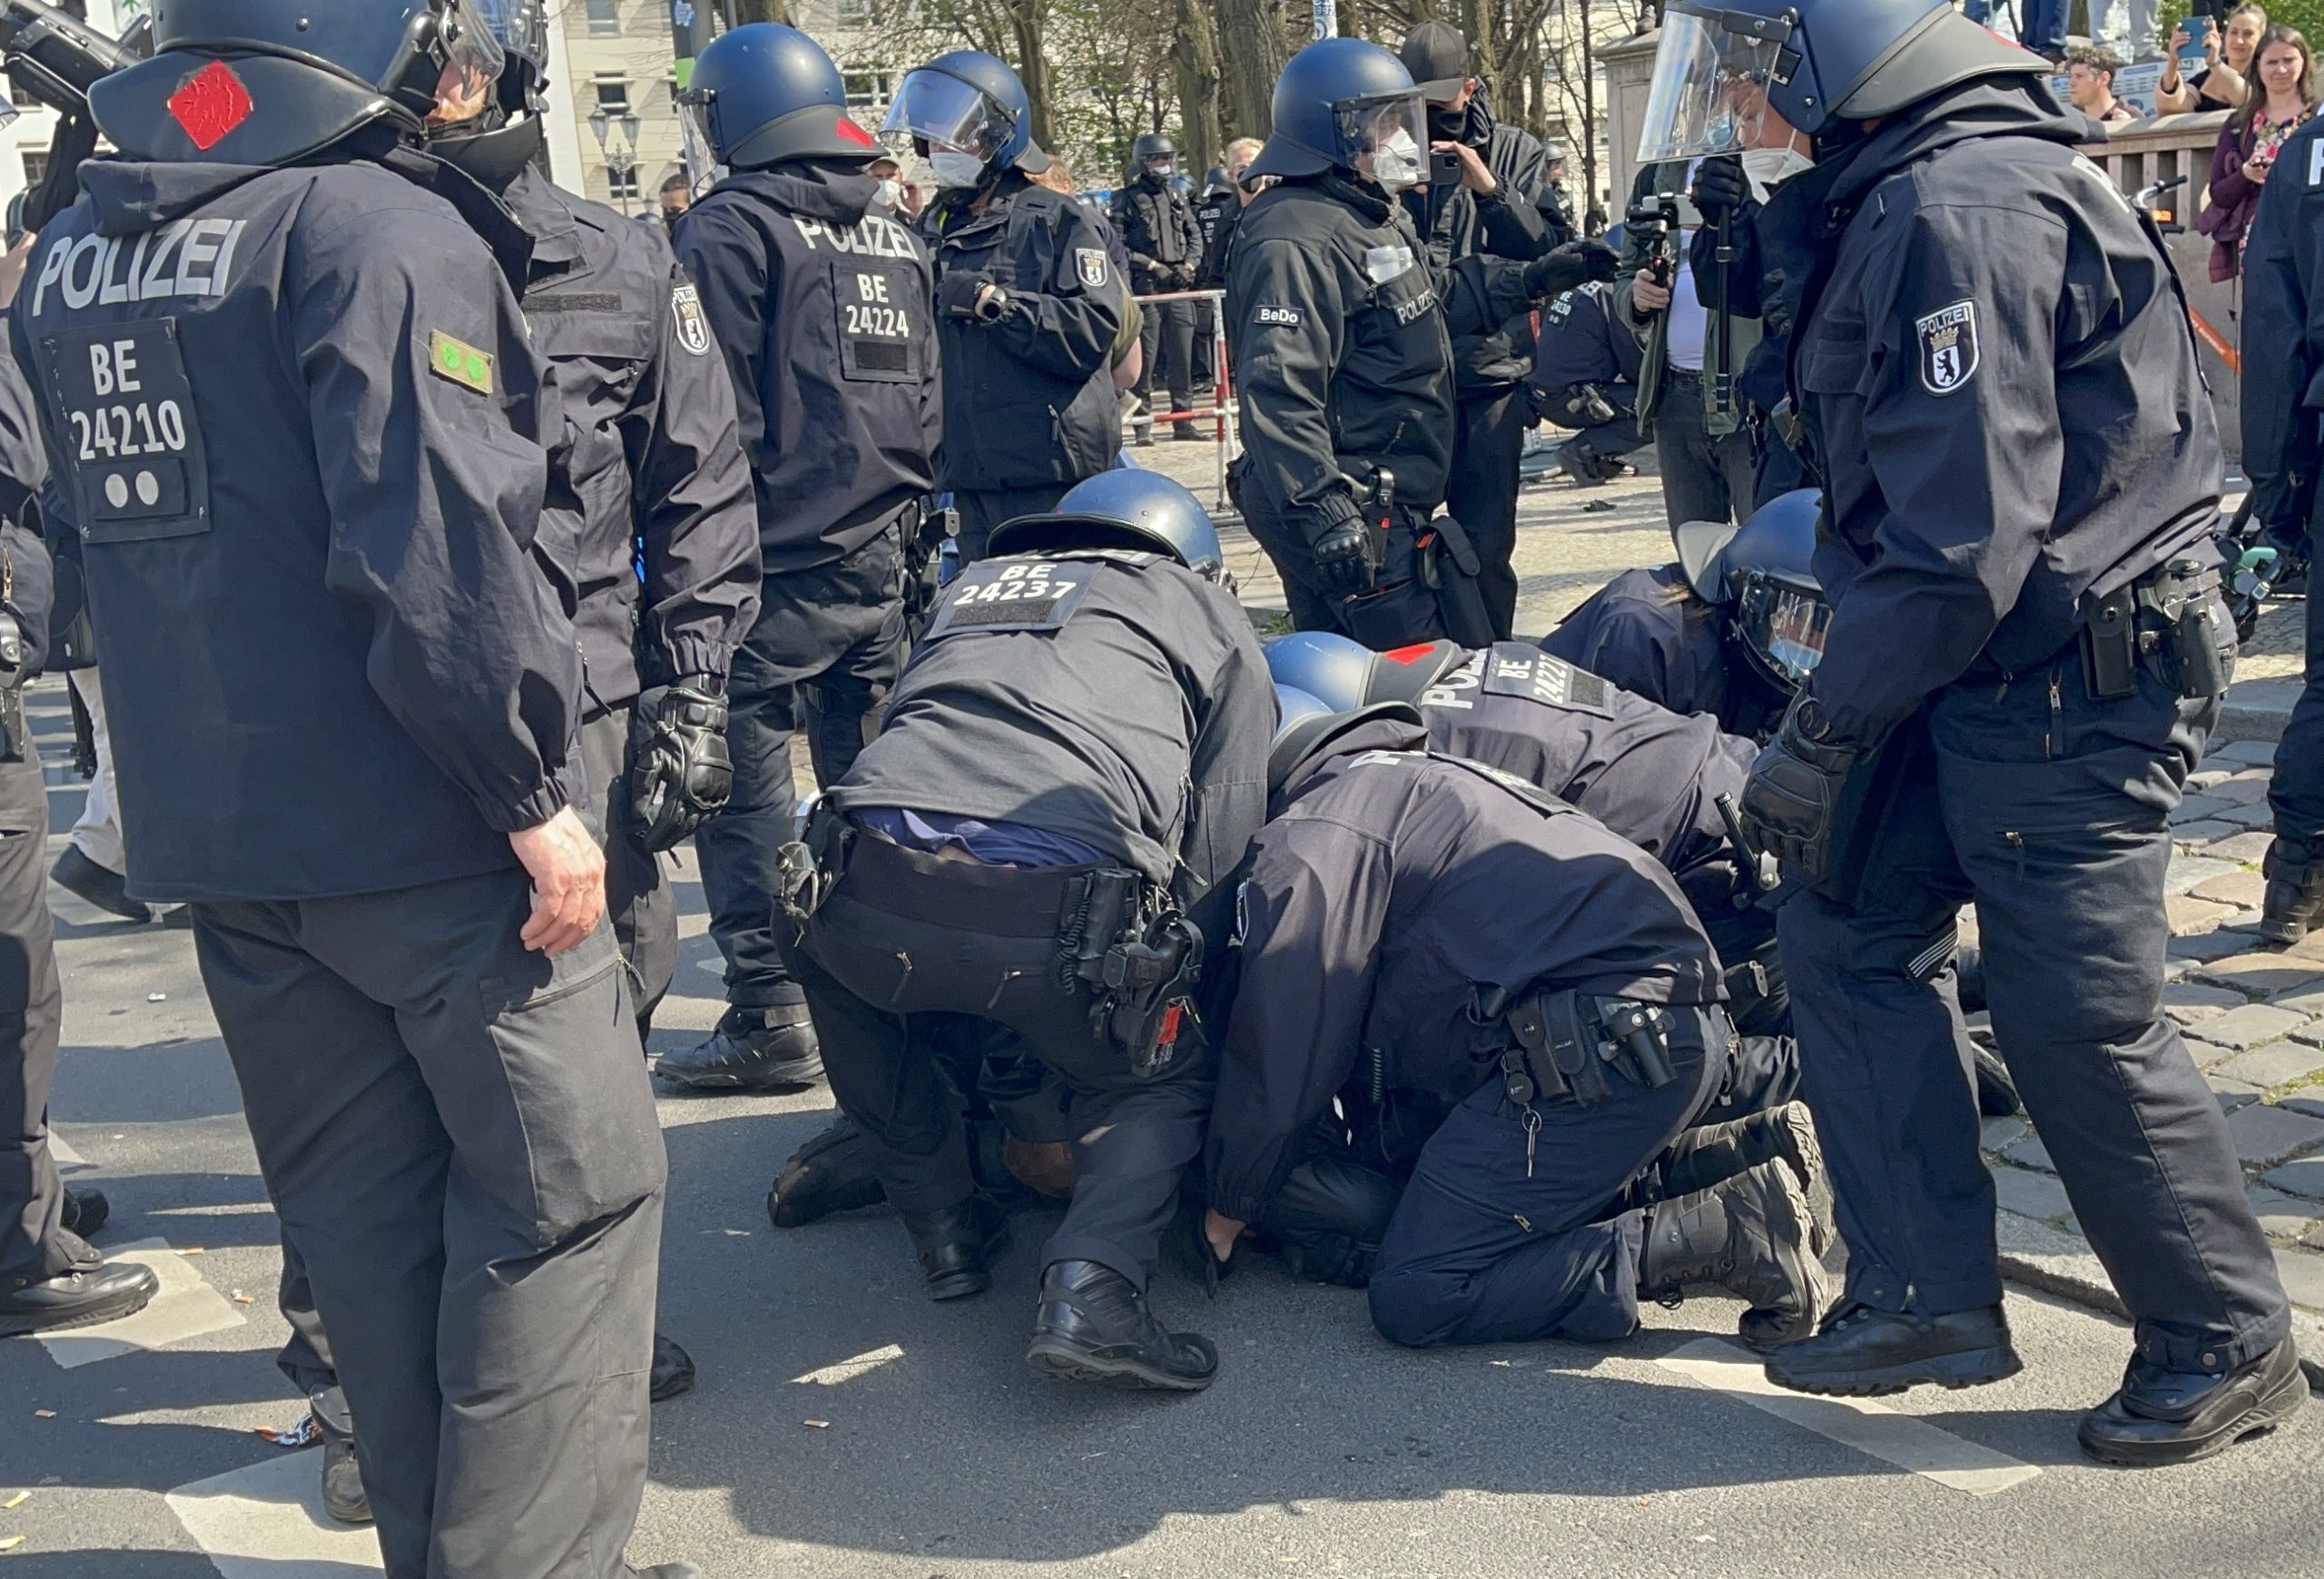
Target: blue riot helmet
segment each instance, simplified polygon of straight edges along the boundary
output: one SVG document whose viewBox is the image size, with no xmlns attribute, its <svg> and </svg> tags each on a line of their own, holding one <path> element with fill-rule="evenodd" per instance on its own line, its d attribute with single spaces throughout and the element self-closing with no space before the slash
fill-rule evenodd
<svg viewBox="0 0 2324 1579">
<path fill-rule="evenodd" d="M 1407 702 L 1382 702 L 1347 710 L 1334 709 L 1325 701 L 1278 682 L 1276 689 L 1280 719 L 1267 759 L 1269 795 L 1279 794 L 1298 768 L 1342 735 L 1374 720 L 1393 719 L 1424 734 L 1424 723 L 1415 707 Z M 1419 739 L 1405 744 L 1419 745 Z"/>
<path fill-rule="evenodd" d="M 1465 656 L 1465 650 L 1453 641 L 1439 640 L 1377 653 L 1340 634 L 1311 631 L 1295 633 L 1269 641 L 1265 650 L 1270 672 L 1277 685 L 1299 688 L 1344 711 L 1385 702 L 1415 703 Z"/>
<path fill-rule="evenodd" d="M 1828 139 L 1850 123 L 1886 116 L 1961 83 L 1993 75 L 2046 75 L 2048 63 L 1969 20 L 1944 0 L 1671 0 L 1667 7 L 1640 134 L 1640 161 L 1656 162 L 1738 152 L 1755 145 L 1749 135 L 1752 118 L 1769 107 L 1802 133 Z"/>
<path fill-rule="evenodd" d="M 1030 103 L 1016 73 L 998 57 L 979 50 L 960 50 L 948 53 L 905 74 L 882 125 L 882 133 L 909 139 L 926 153 L 940 184 L 950 187 L 973 187 L 990 182 L 1012 165 L 1033 176 L 1048 169 L 1050 157 L 1032 143 Z"/>
<path fill-rule="evenodd" d="M 1226 581 L 1223 550 L 1207 511 L 1186 488 L 1162 474 L 1139 469 L 1102 471 L 1068 490 L 1053 511 L 1019 518 L 1000 525 L 991 534 L 988 551 L 995 556 L 1111 547 L 1167 553 L 1191 570 L 1215 583 Z"/>
<path fill-rule="evenodd" d="M 753 22 L 719 35 L 696 58 L 687 85 L 677 95 L 688 169 L 699 188 L 727 170 L 760 168 L 789 160 L 814 157 L 867 162 L 884 155 L 875 138 L 850 117 L 842 74 L 823 49 L 804 33 L 780 24 Z"/>
<path fill-rule="evenodd" d="M 546 169 L 546 130 L 542 116 L 547 107 L 547 25 L 542 0 L 470 0 L 503 49 L 505 58 L 497 89 L 472 117 L 451 123 L 430 123 L 428 133 L 428 151 L 458 167 L 494 192 L 503 192 L 528 163 Z"/>
<path fill-rule="evenodd" d="M 89 94 L 99 129 L 132 158 L 280 166 L 304 158 L 372 123 L 386 122 L 415 136 L 438 102 L 438 86 L 448 70 L 478 87 L 499 80 L 504 50 L 473 0 L 373 0 L 320 5 L 311 0 L 153 0 L 153 57 L 99 79 Z"/>
<path fill-rule="evenodd" d="M 1749 663 L 1779 691 L 1794 691 L 1820 661 L 1832 613 L 1811 564 L 1822 504 L 1818 492 L 1803 489 L 1779 497 L 1755 512 L 1724 546 L 1711 573 L 1728 609 L 1728 627 Z"/>
<path fill-rule="evenodd" d="M 1260 175 L 1312 176 L 1339 168 L 1367 177 L 1392 193 L 1426 181 L 1428 134 L 1424 103 L 1405 65 L 1393 52 L 1363 39 L 1333 36 L 1307 44 L 1286 63 L 1273 90 L 1271 134 L 1245 173 L 1246 181 Z"/>
<path fill-rule="evenodd" d="M 1295 686 L 1277 682 L 1275 687 L 1278 713 L 1275 738 L 1280 739 L 1305 720 L 1334 716 L 1337 711 L 1312 694 Z"/>
</svg>

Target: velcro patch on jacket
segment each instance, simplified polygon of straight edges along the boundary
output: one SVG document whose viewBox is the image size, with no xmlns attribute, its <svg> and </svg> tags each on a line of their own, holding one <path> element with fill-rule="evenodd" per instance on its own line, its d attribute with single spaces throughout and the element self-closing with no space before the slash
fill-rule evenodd
<svg viewBox="0 0 2324 1579">
<path fill-rule="evenodd" d="M 1496 643 L 1486 666 L 1482 687 L 1486 695 L 1521 697 L 1551 707 L 1611 717 L 1613 688 L 1607 681 L 1523 643 Z"/>
<path fill-rule="evenodd" d="M 441 331 L 431 331 L 428 342 L 429 370 L 438 376 L 486 395 L 495 393 L 495 357 Z"/>
<path fill-rule="evenodd" d="M 1305 318 L 1304 310 L 1298 307 L 1261 304 L 1255 308 L 1253 321 L 1259 326 L 1299 327 L 1304 324 Z"/>
<path fill-rule="evenodd" d="M 1965 299 L 1915 321 L 1920 350 L 1920 376 L 1925 389 L 1933 395 L 1949 395 L 1965 385 L 1976 372 L 1980 359 L 1977 317 L 1974 301 Z"/>
</svg>

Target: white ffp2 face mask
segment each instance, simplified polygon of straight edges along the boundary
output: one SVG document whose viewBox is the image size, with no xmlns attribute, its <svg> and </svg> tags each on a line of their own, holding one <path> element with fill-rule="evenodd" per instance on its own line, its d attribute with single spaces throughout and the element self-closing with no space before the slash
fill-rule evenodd
<svg viewBox="0 0 2324 1579">
<path fill-rule="evenodd" d="M 1794 148 L 1751 149 L 1741 154 L 1741 164 L 1755 200 L 1763 203 L 1767 202 L 1773 189 L 1783 182 L 1812 167 L 1815 162 L 1807 154 Z"/>
<path fill-rule="evenodd" d="M 974 155 L 954 151 L 939 150 L 930 152 L 929 162 L 937 183 L 946 188 L 972 189 L 981 184 L 985 173 L 985 163 Z"/>
<path fill-rule="evenodd" d="M 1419 147 L 1410 133 L 1400 129 L 1393 133 L 1375 149 L 1373 157 L 1373 177 L 1377 183 L 1392 193 L 1420 184 L 1423 169 Z"/>
<path fill-rule="evenodd" d="M 901 181 L 895 178 L 882 178 L 870 205 L 874 212 L 888 212 L 894 211 L 901 202 L 903 191 Z"/>
</svg>

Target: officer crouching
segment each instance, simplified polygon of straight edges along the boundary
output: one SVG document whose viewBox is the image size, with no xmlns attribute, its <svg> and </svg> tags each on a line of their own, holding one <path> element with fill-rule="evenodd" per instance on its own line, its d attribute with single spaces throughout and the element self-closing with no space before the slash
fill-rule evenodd
<svg viewBox="0 0 2324 1579">
<path fill-rule="evenodd" d="M 1241 968 L 1207 1147 L 1209 1241 L 1223 1260 L 1247 1222 L 1290 1241 L 1376 1235 L 1370 1310 L 1382 1334 L 1407 1346 L 1551 1338 L 1615 1341 L 1636 1328 L 1640 1301 L 1709 1286 L 1743 1297 L 1745 1340 L 1765 1347 L 1810 1334 L 1823 1301 L 1825 1220 L 1808 1199 L 1822 1168 L 1801 1109 L 1768 1105 L 1784 1093 L 1735 1083 L 1715 952 L 1670 875 L 1650 857 L 1565 803 L 1496 769 L 1430 753 L 1418 715 L 1393 702 L 1344 715 L 1287 691 L 1285 725 L 1269 762 L 1272 812 L 1236 901 Z M 1396 1175 L 1412 1176 L 1380 1232 L 1354 1215 L 1333 1224 L 1333 1201 L 1354 1199 L 1355 1159 L 1380 1163 L 1370 1199 L 1394 1200 Z M 1340 1176 L 1319 1189 L 1315 1167 Z"/>
<path fill-rule="evenodd" d="M 1044 1250 L 1040 1298 L 1028 1363 L 1037 1373 L 1134 1387 L 1195 1391 L 1211 1383 L 1217 1359 L 1206 1339 L 1166 1330 L 1148 1308 L 1144 1290 L 1210 1104 L 1213 1061 L 1202 991 L 1225 934 L 1223 878 L 1241 859 L 1265 813 L 1265 754 L 1274 718 L 1274 695 L 1246 615 L 1227 587 L 1210 520 L 1184 488 L 1150 473 L 1118 470 L 1078 486 L 1054 513 L 1010 521 L 942 597 L 879 735 L 824 798 L 803 843 L 786 852 L 785 904 L 802 929 L 797 957 L 835 1096 L 858 1127 L 917 1250 L 931 1298 L 980 1293 L 1009 1230 L 1000 1206 L 977 1189 L 951 1086 L 981 1090 L 1022 1140 L 1071 1144 L 1073 1199 Z M 931 1025 L 953 1015 L 980 1020 L 983 1056 L 948 1072 Z"/>
</svg>

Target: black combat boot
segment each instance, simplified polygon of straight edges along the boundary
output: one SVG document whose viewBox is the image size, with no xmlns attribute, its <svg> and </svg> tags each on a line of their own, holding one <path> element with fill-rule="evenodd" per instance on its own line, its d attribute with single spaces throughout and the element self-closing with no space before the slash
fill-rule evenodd
<svg viewBox="0 0 2324 1579">
<path fill-rule="evenodd" d="M 2174 1465 L 2207 1457 L 2253 1434 L 2269 1431 L 2299 1411 L 2309 1393 L 2295 1339 L 2289 1337 L 2268 1354 L 2221 1375 L 2171 1372 L 2134 1356 L 2117 1393 L 2082 1419 L 2077 1436 L 2085 1451 L 2102 1463 L 2135 1466 Z"/>
<path fill-rule="evenodd" d="M 2324 851 L 2316 844 L 2277 834 L 2264 858 L 2261 870 L 2267 878 L 2260 932 L 2266 941 L 2287 944 L 2300 942 L 2316 921 L 2319 908 L 2324 908 Z"/>
<path fill-rule="evenodd" d="M 656 1333 L 654 1337 L 649 1379 L 649 1401 L 658 1404 L 693 1390 L 696 1380 L 696 1369 L 690 1354 L 682 1346 Z"/>
<path fill-rule="evenodd" d="M 1750 1307 L 1738 1324 L 1739 1337 L 1761 1352 L 1811 1334 L 1827 1297 L 1827 1278 L 1815 1250 L 1814 1213 L 1788 1162 L 1770 1160 L 1707 1189 L 1658 1204 L 1649 1213 L 1640 1275 L 1640 1297 L 1674 1303 L 1689 1289 L 1719 1289 L 1740 1296 Z"/>
<path fill-rule="evenodd" d="M 65 1187 L 63 1190 L 61 1227 L 83 1239 L 92 1238 L 102 1229 L 109 1219 L 110 1209 L 108 1198 L 99 1189 Z"/>
<path fill-rule="evenodd" d="M 357 1458 L 354 1423 L 343 1390 L 334 1383 L 310 1389 L 310 1411 L 322 1445 L 320 1473 L 321 1499 L 326 1514 L 337 1523 L 358 1525 L 372 1524 L 374 1517 Z"/>
<path fill-rule="evenodd" d="M 143 1309 L 159 1290 L 160 1279 L 149 1268 L 134 1263 L 106 1263 L 98 1252 L 69 1229 L 59 1233 L 71 1263 L 64 1272 L 44 1279 L 0 1278 L 0 1337 L 75 1328 L 123 1318 Z"/>
<path fill-rule="evenodd" d="M 1033 1337 L 1027 1354 L 1028 1367 L 1039 1375 L 1136 1389 L 1199 1391 L 1215 1379 L 1217 1363 L 1215 1347 L 1200 1335 L 1168 1333 L 1154 1317 L 1144 1297 L 1123 1275 L 1095 1262 L 1070 1260 L 1053 1263 L 1044 1271 Z"/>
<path fill-rule="evenodd" d="M 1559 469 L 1581 488 L 1594 488 L 1604 485 L 1610 479 L 1601 458 L 1571 439 L 1557 447 L 1556 458 Z"/>
<path fill-rule="evenodd" d="M 1868 1396 L 1893 1394 L 1917 1384 L 1932 1383 L 1957 1389 L 2003 1379 L 2023 1369 L 1999 1305 L 1928 1318 L 1849 1303 L 1836 1310 L 1816 1337 L 1790 1345 L 1768 1358 L 1765 1374 L 1769 1381 L 1791 1390 L 1831 1396 Z"/>
<path fill-rule="evenodd" d="M 1194 419 L 1180 419 L 1173 424 L 1173 441 L 1190 442 L 1207 442 L 1210 436 L 1202 431 Z"/>
<path fill-rule="evenodd" d="M 883 1203 L 886 1196 L 862 1130 L 843 1113 L 838 1113 L 829 1127 L 804 1143 L 783 1163 L 766 1202 L 772 1222 L 779 1229 L 802 1227 L 842 1211 L 863 1209 Z"/>
<path fill-rule="evenodd" d="M 1812 1249 L 1820 1257 L 1830 1244 L 1831 1189 L 1811 1116 L 1805 1103 L 1796 1101 L 1728 1121 L 1686 1130 L 1665 1155 L 1662 1170 L 1664 1199 L 1674 1199 L 1707 1189 L 1771 1160 L 1780 1160 L 1789 1168 L 1807 1199 L 1813 1229 Z"/>
<path fill-rule="evenodd" d="M 711 1036 L 687 1051 L 662 1055 L 655 1066 L 656 1075 L 690 1090 L 774 1092 L 795 1090 L 822 1081 L 823 1072 L 816 1034 L 804 1004 L 760 1008 L 729 1008 Z"/>
<path fill-rule="evenodd" d="M 1008 1216 L 996 1202 L 980 1193 L 931 1216 L 901 1219 L 914 1243 L 930 1298 L 940 1301 L 982 1293 L 991 1286 L 990 1267 L 1010 1241 Z"/>
</svg>

